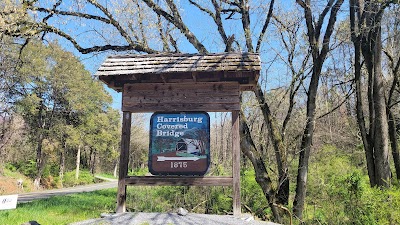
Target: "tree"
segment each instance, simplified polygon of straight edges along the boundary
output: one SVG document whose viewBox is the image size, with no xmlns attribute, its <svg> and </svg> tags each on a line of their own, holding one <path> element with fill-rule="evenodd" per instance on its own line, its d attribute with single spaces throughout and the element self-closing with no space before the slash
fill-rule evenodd
<svg viewBox="0 0 400 225">
<path fill-rule="evenodd" d="M 382 64 L 382 50 L 381 23 L 384 12 L 392 1 L 375 2 L 377 1 L 362 1 L 352 0 L 350 3 L 350 14 L 351 36 L 355 51 L 354 61 L 357 103 L 357 119 L 363 142 L 367 163 L 368 174 L 370 179 L 370 185 L 373 186 L 389 187 L 391 176 L 389 160 L 389 144 L 388 125 L 385 96 L 385 90 L 381 64 Z M 365 120 L 363 105 L 362 84 L 363 71 L 362 69 L 364 63 L 368 75 L 367 79 L 368 85 L 367 99 L 368 105 L 368 121 Z M 360 61 L 363 57 L 363 63 Z"/>
<path fill-rule="evenodd" d="M 300 151 L 297 179 L 296 194 L 294 202 L 294 212 L 297 217 L 301 219 L 304 208 L 308 168 L 308 161 L 310 156 L 310 152 L 312 144 L 312 140 L 314 131 L 316 107 L 316 100 L 320 76 L 324 61 L 326 60 L 328 52 L 329 52 L 331 36 L 334 30 L 335 23 L 337 18 L 337 14 L 344 1 L 342 0 L 330 0 L 319 16 L 316 24 L 311 7 L 311 2 L 308 0 L 304 1 L 298 0 L 296 1 L 304 10 L 304 15 L 307 26 L 307 34 L 313 62 L 312 73 L 307 93 L 307 113 L 306 126 L 304 130 L 301 142 Z M 325 34 L 321 38 L 324 19 L 330 11 L 330 15 L 325 29 Z"/>
<path fill-rule="evenodd" d="M 397 136 L 398 129 L 396 128 L 396 124 L 398 124 L 398 117 L 396 111 L 397 106 L 398 108 L 398 94 L 397 94 L 399 87 L 400 60 L 399 56 L 396 58 L 399 54 L 400 27 L 400 18 L 397 16 L 399 12 L 399 6 L 395 6 L 386 11 L 388 15 L 386 18 L 391 18 L 383 21 L 385 26 L 383 26 L 387 35 L 386 44 L 383 51 L 387 58 L 389 62 L 389 73 L 392 77 L 387 99 L 386 101 L 388 118 L 389 136 L 393 158 L 396 174 L 397 179 L 400 180 L 400 158 L 397 141 L 398 137 Z"/>
<path fill-rule="evenodd" d="M 62 178 L 65 168 L 65 158 L 68 148 L 69 140 L 69 135 L 73 136 L 70 130 L 74 129 L 83 123 L 87 114 L 97 115 L 103 111 L 107 111 L 106 107 L 111 101 L 101 85 L 98 81 L 94 81 L 77 58 L 73 57 L 71 53 L 66 52 L 61 49 L 57 43 L 51 43 L 47 46 L 37 42 L 31 41 L 23 50 L 20 56 L 23 63 L 18 68 L 14 77 L 9 77 L 9 83 L 12 83 L 14 88 L 9 90 L 15 105 L 16 109 L 22 116 L 27 125 L 32 143 L 35 143 L 36 153 L 36 161 L 37 171 L 35 179 L 35 186 L 39 187 L 46 161 L 50 157 L 54 157 L 53 152 L 45 152 L 46 145 L 52 145 L 51 149 L 59 149 L 60 163 L 60 175 Z"/>
</svg>

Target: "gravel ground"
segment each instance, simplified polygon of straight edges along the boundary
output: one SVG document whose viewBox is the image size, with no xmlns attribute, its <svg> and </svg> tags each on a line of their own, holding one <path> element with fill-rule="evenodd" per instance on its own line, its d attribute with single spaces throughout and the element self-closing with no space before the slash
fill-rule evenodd
<svg viewBox="0 0 400 225">
<path fill-rule="evenodd" d="M 119 224 L 124 225 L 278 225 L 278 224 L 270 222 L 259 221 L 253 220 L 250 215 L 245 215 L 241 218 L 236 217 L 228 215 L 221 215 L 199 214 L 190 213 L 185 216 L 181 216 L 175 213 L 122 213 L 118 214 L 114 214 L 98 219 L 93 219 L 85 221 L 74 223 L 70 225 L 115 225 Z"/>
</svg>

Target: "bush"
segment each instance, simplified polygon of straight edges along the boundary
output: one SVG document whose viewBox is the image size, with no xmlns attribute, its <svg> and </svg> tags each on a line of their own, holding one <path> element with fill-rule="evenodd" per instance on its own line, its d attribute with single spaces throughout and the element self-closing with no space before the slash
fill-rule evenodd
<svg viewBox="0 0 400 225">
<path fill-rule="evenodd" d="M 271 213 L 266 199 L 259 185 L 255 179 L 255 173 L 253 169 L 249 169 L 251 170 L 246 170 L 242 172 L 241 177 L 241 195 L 242 204 L 245 205 L 246 209 L 245 211 L 251 210 L 253 214 L 260 218 L 265 219 L 269 219 L 267 215 Z"/>
<path fill-rule="evenodd" d="M 14 165 L 10 163 L 6 163 L 4 168 L 10 170 L 12 172 L 16 172 L 17 171 L 17 167 Z"/>
<path fill-rule="evenodd" d="M 37 171 L 36 166 L 36 161 L 32 160 L 30 160 L 26 162 L 21 162 L 16 164 L 18 165 L 15 165 L 18 171 L 26 176 L 31 177 L 29 178 L 34 178 L 36 174 Z"/>
<path fill-rule="evenodd" d="M 400 224 L 400 189 L 397 185 L 387 189 L 371 188 L 369 184 L 369 178 L 362 168 L 358 168 L 352 163 L 355 163 L 351 155 L 345 155 L 339 150 L 331 146 L 325 146 L 320 154 L 314 159 L 310 165 L 310 171 L 307 194 L 307 204 L 304 218 L 307 224 L 353 224 L 357 225 L 372 224 Z"/>
<path fill-rule="evenodd" d="M 90 184 L 95 183 L 95 178 L 89 171 L 85 170 L 80 170 L 79 177 L 79 179 L 75 179 L 75 170 L 67 172 L 64 175 L 63 184 L 65 187 L 69 187 L 79 185 Z"/>
</svg>

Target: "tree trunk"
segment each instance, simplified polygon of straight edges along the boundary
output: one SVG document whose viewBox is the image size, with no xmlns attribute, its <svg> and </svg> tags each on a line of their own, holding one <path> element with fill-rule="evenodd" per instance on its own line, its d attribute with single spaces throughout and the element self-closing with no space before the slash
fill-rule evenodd
<svg viewBox="0 0 400 225">
<path fill-rule="evenodd" d="M 392 154 L 395 167 L 396 175 L 397 180 L 400 180 L 400 157 L 398 149 L 397 140 L 397 133 L 395 125 L 396 123 L 395 118 L 392 113 L 390 109 L 386 109 L 388 110 L 388 115 L 389 119 L 388 123 L 389 131 L 389 135 L 391 146 Z"/>
<path fill-rule="evenodd" d="M 60 184 L 62 188 L 63 186 L 63 180 L 65 168 L 65 160 L 66 148 L 67 146 L 65 141 L 64 140 L 64 145 L 60 152 L 60 161 L 59 174 Z"/>
<path fill-rule="evenodd" d="M 77 150 L 76 159 L 76 168 L 75 179 L 78 180 L 79 178 L 80 169 L 81 153 L 81 145 L 79 145 Z"/>
<path fill-rule="evenodd" d="M 367 169 L 370 182 L 370 186 L 375 186 L 375 171 L 372 140 L 371 134 L 373 131 L 371 133 L 367 130 L 364 112 L 363 110 L 362 85 L 361 79 L 362 75 L 361 56 L 362 51 L 361 40 L 361 34 L 359 34 L 359 21 L 357 24 L 357 20 L 359 20 L 362 13 L 360 7 L 360 3 L 356 0 L 350 0 L 350 16 L 351 36 L 355 51 L 354 62 L 355 73 L 356 95 L 356 108 L 357 122 L 361 135 L 362 141 L 364 146 L 364 150 L 367 164 Z M 367 61 L 369 59 L 371 54 L 367 53 L 368 56 Z M 370 95 L 368 95 L 368 99 L 370 99 Z M 371 89 L 370 84 L 368 89 Z M 370 124 L 370 129 L 373 128 Z M 371 107 L 369 105 L 369 110 Z"/>
<path fill-rule="evenodd" d="M 282 221 L 282 216 L 275 202 L 275 191 L 268 173 L 263 160 L 260 156 L 259 151 L 257 151 L 256 147 L 252 139 L 250 131 L 244 117 L 243 112 L 240 116 L 240 130 L 241 150 L 248 158 L 251 162 L 253 166 L 255 171 L 256 181 L 260 186 L 263 192 L 263 193 L 267 200 L 273 214 L 274 218 L 276 222 L 281 223 Z"/>
<path fill-rule="evenodd" d="M 277 127 L 276 122 L 271 113 L 269 106 L 265 100 L 265 97 L 258 83 L 255 91 L 256 97 L 258 101 L 264 117 L 264 122 L 267 126 L 269 131 L 269 136 L 273 146 L 278 167 L 279 180 L 278 189 L 277 202 L 278 204 L 287 205 L 289 200 L 289 184 L 287 162 L 286 149 L 283 143 L 282 137 Z"/>
<path fill-rule="evenodd" d="M 330 40 L 333 33 L 338 11 L 343 3 L 343 0 L 337 0 L 335 4 L 334 1 L 329 1 L 324 10 L 325 13 L 321 13 L 318 18 L 318 22 L 316 23 L 316 18 L 313 17 L 313 13 L 311 9 L 311 1 L 309 0 L 304 1 L 299 0 L 295 1 L 304 9 L 304 17 L 306 21 L 308 42 L 310 46 L 313 63 L 312 70 L 312 74 L 307 94 L 307 101 L 306 126 L 303 133 L 300 149 L 296 191 L 293 208 L 294 214 L 300 219 L 302 219 L 305 201 L 307 180 L 308 166 L 315 124 L 316 98 L 318 89 L 320 74 L 321 76 L 322 67 L 325 60 L 330 49 Z M 323 20 L 330 10 L 330 15 L 326 29 L 322 29 Z M 325 34 L 321 37 L 322 30 L 325 30 Z"/>
<path fill-rule="evenodd" d="M 43 141 L 44 139 L 43 134 L 39 134 L 38 140 L 38 144 L 36 153 L 36 176 L 34 180 L 34 186 L 36 190 L 39 190 L 40 188 L 41 179 L 44 168 L 44 155 L 42 151 L 43 145 Z"/>
<path fill-rule="evenodd" d="M 113 174 L 114 177 L 117 178 L 118 167 L 119 161 L 117 160 L 115 160 L 115 164 Z"/>
<path fill-rule="evenodd" d="M 315 65 L 313 69 L 313 74 L 310 83 L 309 90 L 307 96 L 307 120 L 305 129 L 303 133 L 300 149 L 296 189 L 296 193 L 293 205 L 293 210 L 296 216 L 300 219 L 302 219 L 305 201 L 306 193 L 307 180 L 309 160 L 312 143 L 313 133 L 314 135 L 315 120 L 316 98 L 317 94 L 320 72 L 320 68 L 322 68 L 317 65 L 322 65 L 322 61 L 314 60 Z"/>
<path fill-rule="evenodd" d="M 90 173 L 93 175 L 95 172 L 96 156 L 96 151 L 92 149 L 91 148 L 90 155 Z"/>
<path fill-rule="evenodd" d="M 375 40 L 374 59 L 373 96 L 375 116 L 375 125 L 374 148 L 375 167 L 376 175 L 376 184 L 381 187 L 386 187 L 390 186 L 390 180 L 391 176 L 389 160 L 389 150 L 388 123 L 387 118 L 386 107 L 383 78 L 381 64 L 382 47 L 381 32 L 381 28 L 376 28 L 377 32 Z"/>
</svg>

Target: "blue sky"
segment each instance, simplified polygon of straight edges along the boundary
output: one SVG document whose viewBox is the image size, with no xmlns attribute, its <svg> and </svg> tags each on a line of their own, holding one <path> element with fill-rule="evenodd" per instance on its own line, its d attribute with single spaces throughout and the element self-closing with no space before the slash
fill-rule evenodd
<svg viewBox="0 0 400 225">
<path fill-rule="evenodd" d="M 79 19 L 72 20 L 62 16 L 49 20 L 49 22 L 66 31 L 78 39 L 78 42 L 84 47 L 90 47 L 94 45 L 110 44 L 124 44 L 125 41 L 120 37 L 111 35 L 115 29 L 110 26 L 103 23 L 99 23 L 93 20 Z M 180 1 L 181 6 L 180 12 L 185 22 L 189 28 L 207 48 L 211 52 L 220 52 L 225 50 L 215 25 L 211 18 L 189 4 L 188 1 Z M 287 73 L 286 67 L 278 61 L 275 61 L 273 65 L 269 65 L 269 62 L 274 60 L 275 54 L 284 54 L 279 44 L 277 37 L 272 35 L 273 26 L 270 26 L 265 38 L 266 41 L 261 52 L 261 56 L 263 67 L 261 79 L 263 82 L 263 87 L 267 89 L 272 89 L 286 84 L 288 80 L 283 74 Z M 47 35 L 48 39 L 57 38 L 59 42 L 66 50 L 71 51 L 77 56 L 89 71 L 93 74 L 108 55 L 121 54 L 125 54 L 112 51 L 95 54 L 81 54 L 74 48 L 70 42 L 62 38 L 58 38 L 53 35 Z M 264 20 L 258 18 L 264 18 L 268 5 L 263 0 L 256 0 L 252 2 L 255 5 L 260 4 L 261 8 L 254 8 L 254 14 L 251 18 L 253 31 L 256 37 Z M 236 39 L 241 43 L 244 43 L 242 31 L 240 21 L 238 15 L 234 15 L 233 20 L 225 20 L 224 24 L 227 34 L 235 34 Z M 178 39 L 180 46 L 180 51 L 187 53 L 195 53 L 196 51 L 193 47 L 183 36 Z M 107 88 L 113 98 L 113 108 L 121 110 L 121 94 Z M 89 12 L 94 15 L 103 16 L 103 13 L 91 6 L 79 5 L 82 12 Z M 68 1 L 59 7 L 60 10 L 67 10 L 71 7 L 77 8 L 76 2 Z M 293 7 L 294 1 L 285 1 L 276 5 L 277 8 L 288 8 Z M 123 1 L 116 1 L 98 0 L 108 7 L 111 3 L 116 4 Z M 212 120 L 218 116 L 210 115 Z M 254 41 L 258 40 L 255 36 Z"/>
</svg>

